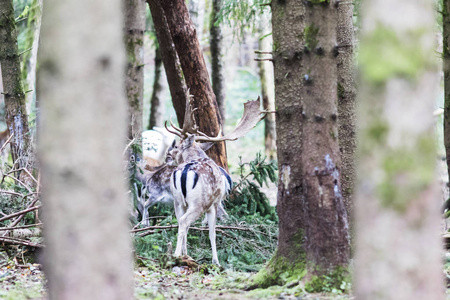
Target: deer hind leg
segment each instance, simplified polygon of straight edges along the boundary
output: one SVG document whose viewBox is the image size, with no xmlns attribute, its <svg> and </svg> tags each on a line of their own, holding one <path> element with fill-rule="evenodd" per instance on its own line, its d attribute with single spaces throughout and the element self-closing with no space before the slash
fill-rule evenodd
<svg viewBox="0 0 450 300">
<path fill-rule="evenodd" d="M 206 216 L 208 221 L 209 231 L 209 235 L 212 251 L 212 264 L 214 264 L 218 266 L 220 266 L 217 253 L 216 246 L 216 230 L 215 232 L 216 221 L 217 205 L 212 205 L 208 211 L 206 212 Z"/>
<path fill-rule="evenodd" d="M 177 244 L 175 252 L 176 257 L 187 254 L 187 235 L 189 227 L 192 223 L 200 217 L 202 213 L 201 210 L 197 209 L 193 207 L 189 207 L 186 212 L 179 218 L 177 214 L 178 224 L 178 233 Z"/>
</svg>

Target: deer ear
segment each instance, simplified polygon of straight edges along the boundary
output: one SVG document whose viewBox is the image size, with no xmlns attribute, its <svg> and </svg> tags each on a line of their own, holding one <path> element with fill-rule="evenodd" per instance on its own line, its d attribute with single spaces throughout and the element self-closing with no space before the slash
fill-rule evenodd
<svg viewBox="0 0 450 300">
<path fill-rule="evenodd" d="M 174 139 L 171 145 L 168 149 L 168 151 L 170 151 L 174 148 L 176 147 L 176 140 Z"/>
<path fill-rule="evenodd" d="M 203 143 L 198 143 L 199 147 L 204 151 L 206 151 L 213 146 L 214 143 L 212 142 L 207 142 Z"/>
</svg>

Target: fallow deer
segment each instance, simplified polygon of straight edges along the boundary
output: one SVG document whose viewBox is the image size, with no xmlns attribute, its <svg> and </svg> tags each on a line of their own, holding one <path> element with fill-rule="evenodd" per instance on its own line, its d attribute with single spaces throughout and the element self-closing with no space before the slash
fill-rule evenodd
<svg viewBox="0 0 450 300">
<path fill-rule="evenodd" d="M 181 140 L 178 146 L 173 148 L 170 152 L 175 162 L 178 166 L 172 174 L 170 184 L 174 202 L 175 211 L 179 226 L 175 256 L 187 255 L 187 234 L 190 225 L 204 213 L 206 213 L 209 229 L 209 235 L 212 251 L 212 264 L 219 265 L 216 247 L 216 234 L 215 229 L 217 212 L 221 201 L 231 186 L 231 180 L 228 174 L 206 155 L 205 151 L 212 143 L 235 140 L 243 136 L 253 128 L 260 120 L 264 118 L 267 112 L 260 110 L 260 102 L 259 98 L 244 104 L 244 115 L 235 129 L 229 134 L 222 136 L 210 137 L 198 130 L 190 103 L 186 104 L 185 119 L 182 130 L 170 122 L 174 132 L 165 125 L 168 131 L 179 136 Z"/>
</svg>

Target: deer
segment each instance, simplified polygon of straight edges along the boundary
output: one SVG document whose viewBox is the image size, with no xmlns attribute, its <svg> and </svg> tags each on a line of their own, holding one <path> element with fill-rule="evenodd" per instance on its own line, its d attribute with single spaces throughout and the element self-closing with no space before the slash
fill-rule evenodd
<svg viewBox="0 0 450 300">
<path fill-rule="evenodd" d="M 193 113 L 196 109 L 191 109 L 191 101 L 187 101 L 183 128 L 179 128 L 170 121 L 171 129 L 165 124 L 166 130 L 180 137 L 180 142 L 170 150 L 170 154 L 177 166 L 170 179 L 170 186 L 174 201 L 175 214 L 178 221 L 178 232 L 176 249 L 174 255 L 176 257 L 187 255 L 187 235 L 189 226 L 203 214 L 206 214 L 209 230 L 209 236 L 212 252 L 212 264 L 220 266 L 216 246 L 216 233 L 215 229 L 217 214 L 221 201 L 230 190 L 231 186 L 231 179 L 226 171 L 209 158 L 205 152 L 213 143 L 236 140 L 249 132 L 269 112 L 260 110 L 260 97 L 256 100 L 249 101 L 244 104 L 244 114 L 237 126 L 233 131 L 223 137 L 221 128 L 217 137 L 211 137 L 200 131 L 195 121 Z"/>
<path fill-rule="evenodd" d="M 143 159 L 146 161 L 147 169 L 152 169 L 152 167 L 156 167 L 164 164 L 164 160 L 166 153 L 168 149 L 174 141 L 174 137 L 165 132 L 164 128 L 156 127 L 151 130 L 147 130 L 142 132 Z"/>
</svg>

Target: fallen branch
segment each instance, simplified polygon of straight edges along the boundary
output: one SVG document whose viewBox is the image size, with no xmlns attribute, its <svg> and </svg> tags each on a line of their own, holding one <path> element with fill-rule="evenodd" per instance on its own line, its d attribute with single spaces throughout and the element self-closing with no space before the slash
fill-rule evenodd
<svg viewBox="0 0 450 300">
<path fill-rule="evenodd" d="M 12 244 L 16 244 L 25 246 L 29 246 L 39 248 L 44 248 L 45 246 L 40 244 L 31 242 L 26 240 L 14 238 L 6 237 L 0 237 L 0 242 L 2 242 Z"/>
<path fill-rule="evenodd" d="M 0 227 L 0 231 L 10 230 L 19 229 L 23 229 L 33 227 L 39 227 L 43 225 L 42 223 L 38 223 L 38 224 L 25 225 L 21 226 L 9 227 Z"/>
<path fill-rule="evenodd" d="M 25 214 L 31 211 L 33 211 L 40 208 L 43 205 L 39 205 L 20 211 L 16 213 L 11 214 L 2 218 L 0 218 L 0 222 L 13 218 L 17 216 Z"/>
<path fill-rule="evenodd" d="M 10 141 L 14 135 L 14 134 L 13 132 L 2 146 L 0 149 L 0 154 L 6 146 Z"/>
<path fill-rule="evenodd" d="M 166 225 L 164 226 L 151 226 L 143 228 L 138 229 L 134 229 L 130 231 L 132 233 L 158 229 L 169 229 L 178 228 L 178 225 Z M 216 229 L 225 229 L 236 230 L 249 231 L 253 231 L 249 228 L 241 227 L 230 226 L 218 225 L 217 224 Z M 209 230 L 209 228 L 205 226 L 206 227 L 189 227 L 189 229 L 202 231 Z"/>
</svg>

